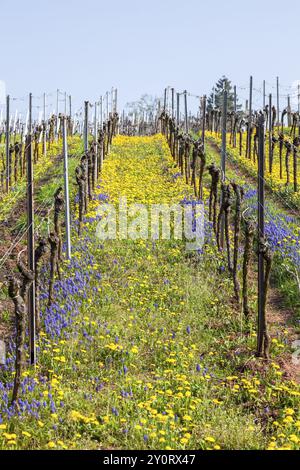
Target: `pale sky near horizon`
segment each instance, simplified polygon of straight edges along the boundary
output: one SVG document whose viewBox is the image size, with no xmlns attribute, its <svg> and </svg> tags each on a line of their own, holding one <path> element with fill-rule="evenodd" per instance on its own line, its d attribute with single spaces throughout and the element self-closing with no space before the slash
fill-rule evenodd
<svg viewBox="0 0 300 470">
<path fill-rule="evenodd" d="M 87 99 L 93 102 L 113 86 L 118 87 L 120 108 L 128 101 L 136 100 L 144 93 L 160 96 L 164 87 L 170 85 L 180 92 L 184 89 L 198 95 L 209 93 L 216 80 L 225 73 L 238 87 L 238 93 L 242 102 L 247 98 L 249 77 L 253 74 L 256 106 L 262 102 L 260 90 L 264 78 L 267 82 L 267 92 L 275 93 L 275 82 L 277 74 L 283 87 L 279 92 L 284 96 L 291 91 L 287 87 L 300 78 L 298 63 L 299 49 L 298 40 L 300 9 L 300 1 L 291 0 L 285 4 L 276 0 L 229 1 L 163 0 L 139 1 L 53 0 L 45 2 L 35 0 L 6 2 L 2 0 L 0 8 L 0 42 L 2 46 L 0 74 L 0 80 L 5 82 L 7 93 L 14 97 L 24 97 L 30 90 L 36 97 L 45 92 L 54 92 L 58 88 L 72 95 L 75 108 Z M 48 104 L 55 109 L 55 95 L 49 97 Z M 281 100 L 285 106 L 286 98 L 282 95 Z"/>
</svg>

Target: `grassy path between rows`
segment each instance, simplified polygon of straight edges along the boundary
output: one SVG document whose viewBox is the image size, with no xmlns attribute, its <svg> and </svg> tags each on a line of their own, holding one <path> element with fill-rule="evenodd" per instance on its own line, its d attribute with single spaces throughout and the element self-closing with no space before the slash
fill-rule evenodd
<svg viewBox="0 0 300 470">
<path fill-rule="evenodd" d="M 102 177 L 86 217 L 82 237 L 73 236 L 74 251 L 71 262 L 65 262 L 63 279 L 56 282 L 56 301 L 49 310 L 44 308 L 44 328 L 39 340 L 39 356 L 37 368 L 23 373 L 22 393 L 17 410 L 9 405 L 12 383 L 13 357 L 9 357 L 5 368 L 0 374 L 0 448 L 70 449 L 238 449 L 299 448 L 299 386 L 283 378 L 275 359 L 285 347 L 284 337 L 277 337 L 272 346 L 272 362 L 268 365 L 250 355 L 255 349 L 254 321 L 245 327 L 231 303 L 232 282 L 225 273 L 218 274 L 223 262 L 209 236 L 202 256 L 191 255 L 186 252 L 184 242 L 179 240 L 99 240 L 96 236 L 98 206 L 104 202 L 117 204 L 120 196 L 127 196 L 127 203 L 175 203 L 192 198 L 192 190 L 178 174 L 164 138 L 160 135 L 151 137 L 116 137 L 103 169 Z M 41 294 L 46 301 L 46 290 Z"/>
</svg>

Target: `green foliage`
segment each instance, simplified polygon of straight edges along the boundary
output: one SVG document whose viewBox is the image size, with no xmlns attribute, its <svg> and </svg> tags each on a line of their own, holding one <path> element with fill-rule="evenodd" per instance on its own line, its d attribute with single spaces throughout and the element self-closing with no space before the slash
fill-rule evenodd
<svg viewBox="0 0 300 470">
<path fill-rule="evenodd" d="M 207 107 L 209 111 L 214 107 L 222 109 L 223 103 L 223 90 L 225 89 L 227 92 L 227 108 L 229 112 L 234 110 L 234 94 L 233 87 L 231 81 L 227 77 L 223 75 L 216 83 L 212 90 L 211 94 L 209 96 L 207 102 Z M 240 104 L 237 104 L 237 111 L 241 108 Z M 236 102 L 238 103 L 238 97 Z"/>
</svg>

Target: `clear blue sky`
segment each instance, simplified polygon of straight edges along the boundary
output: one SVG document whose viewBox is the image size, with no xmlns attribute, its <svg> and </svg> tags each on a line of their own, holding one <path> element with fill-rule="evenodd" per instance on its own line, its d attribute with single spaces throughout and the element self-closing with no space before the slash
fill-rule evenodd
<svg viewBox="0 0 300 470">
<path fill-rule="evenodd" d="M 22 96 L 31 90 L 34 95 L 59 89 L 71 93 L 78 106 L 85 99 L 94 100 L 112 86 L 119 88 L 120 105 L 138 98 L 143 92 L 160 96 L 165 85 L 173 86 L 178 90 L 186 89 L 195 94 L 208 93 L 216 80 L 224 73 L 237 85 L 246 86 L 251 73 L 254 78 L 254 87 L 260 88 L 263 79 L 274 84 L 276 75 L 280 76 L 281 84 L 288 85 L 300 78 L 299 59 L 300 0 L 291 0 L 285 3 L 277 0 L 228 1 L 170 0 L 113 0 L 109 1 L 93 0 L 12 0 L 2 2 L 0 9 L 1 72 L 0 79 L 5 81 L 7 92 L 14 96 Z M 244 102 L 248 91 L 239 90 Z M 260 99 L 256 92 L 255 99 Z M 283 88 L 282 94 L 287 93 Z"/>
</svg>

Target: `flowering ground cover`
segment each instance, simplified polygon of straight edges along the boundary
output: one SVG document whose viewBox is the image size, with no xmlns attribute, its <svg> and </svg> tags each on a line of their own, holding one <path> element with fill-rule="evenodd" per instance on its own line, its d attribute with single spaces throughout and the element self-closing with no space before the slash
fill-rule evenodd
<svg viewBox="0 0 300 470">
<path fill-rule="evenodd" d="M 289 167 L 290 165 L 290 183 L 286 185 L 286 170 L 285 159 L 286 151 L 284 148 L 282 157 L 283 163 L 283 169 L 282 178 L 280 178 L 279 146 L 280 145 L 275 145 L 273 156 L 273 166 L 272 173 L 269 172 L 268 161 L 269 147 L 268 138 L 266 138 L 265 149 L 266 166 L 265 171 L 265 179 L 266 183 L 271 190 L 281 198 L 285 200 L 287 204 L 292 206 L 297 209 L 300 209 L 300 191 L 294 192 L 293 185 L 293 158 L 291 154 L 289 158 L 290 160 Z M 246 152 L 246 139 L 244 136 L 242 147 L 242 155 L 240 155 L 238 144 L 236 148 L 228 145 L 227 150 L 227 155 L 239 164 L 239 166 L 248 172 L 252 176 L 257 177 L 257 160 L 250 159 L 245 156 Z M 207 132 L 206 135 L 209 141 L 215 143 L 220 147 L 221 143 L 221 136 L 214 132 Z M 299 182 L 300 174 L 300 167 L 298 163 L 297 168 L 297 177 Z"/>
<path fill-rule="evenodd" d="M 275 256 L 273 263 L 273 280 L 284 295 L 287 306 L 293 310 L 293 320 L 296 325 L 299 324 L 300 312 L 300 301 L 299 292 L 300 286 L 299 282 L 300 276 L 300 236 L 299 217 L 296 210 L 290 211 L 284 207 L 280 200 L 279 200 L 269 192 L 265 204 L 265 228 L 267 240 Z M 243 204 L 243 210 L 247 211 L 247 215 L 256 219 L 258 206 L 257 197 L 257 186 L 249 176 L 246 168 L 235 159 L 231 159 L 231 152 L 227 161 L 226 170 L 227 179 L 234 181 L 238 181 L 243 186 L 245 194 Z M 207 158 L 208 162 L 215 162 L 219 165 L 220 159 L 220 154 L 213 145 L 207 145 Z"/>
<path fill-rule="evenodd" d="M 64 263 L 63 277 L 55 283 L 55 303 L 47 308 L 46 270 L 42 299 L 43 326 L 38 345 L 38 362 L 35 368 L 28 368 L 23 374 L 20 398 L 15 406 L 10 405 L 14 366 L 13 343 L 10 348 L 6 363 L 0 372 L 0 448 L 5 449 L 214 449 L 300 449 L 299 385 L 286 377 L 277 360 L 283 352 L 289 350 L 286 331 L 281 328 L 273 338 L 270 365 L 251 355 L 255 349 L 255 319 L 246 326 L 231 302 L 232 282 L 226 273 L 218 274 L 224 258 L 217 252 L 208 224 L 206 228 L 206 241 L 201 253 L 188 254 L 183 240 L 130 240 L 120 237 L 115 240 L 99 240 L 96 235 L 99 205 L 108 202 L 117 205 L 120 196 L 126 196 L 128 203 L 192 203 L 192 188 L 186 185 L 173 161 L 164 138 L 158 135 L 151 137 L 116 137 L 109 155 L 105 162 L 100 182 L 85 218 L 83 232 L 79 239 L 75 234 L 75 221 L 72 239 L 73 247 L 72 261 Z"/>
</svg>

